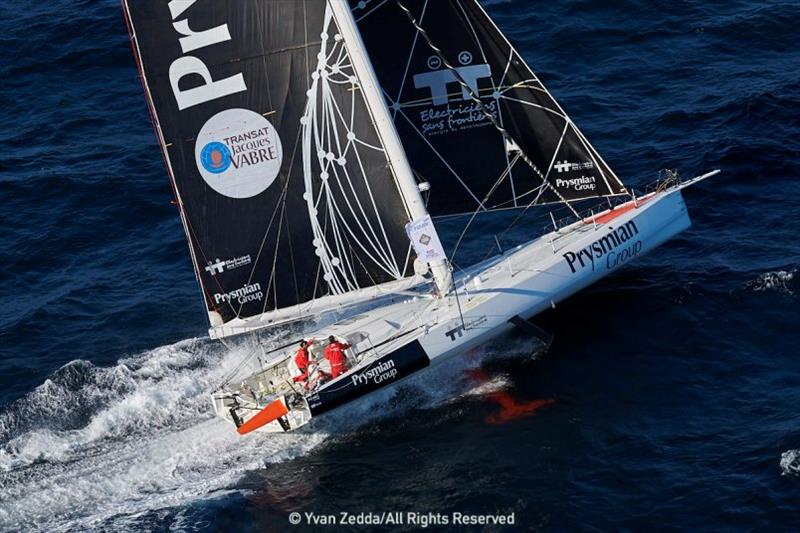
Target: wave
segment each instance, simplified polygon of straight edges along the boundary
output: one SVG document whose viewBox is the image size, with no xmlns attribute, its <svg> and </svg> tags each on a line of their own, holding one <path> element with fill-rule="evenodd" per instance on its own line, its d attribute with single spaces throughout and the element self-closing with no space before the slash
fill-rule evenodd
<svg viewBox="0 0 800 533">
<path fill-rule="evenodd" d="M 789 475 L 800 476 L 800 449 L 791 449 L 793 450 L 788 450 L 782 453 L 780 461 L 780 465 L 783 475 Z"/>
<path fill-rule="evenodd" d="M 65 365 L 34 390 L 0 413 L 0 472 L 4 478 L 0 488 L 0 530 L 35 527 L 58 531 L 128 521 L 146 512 L 229 494 L 245 473 L 306 454 L 333 436 L 351 433 L 375 420 L 406 413 L 416 408 L 432 408 L 501 389 L 509 383 L 504 376 L 477 383 L 468 373 L 487 357 L 520 356 L 528 346 L 501 346 L 474 350 L 462 357 L 452 358 L 394 388 L 381 391 L 313 421 L 300 431 L 279 435 L 257 434 L 239 437 L 226 422 L 213 416 L 207 394 L 242 363 L 255 347 L 245 343 L 230 350 L 206 340 L 191 339 L 123 359 L 112 367 L 97 367 L 82 359 Z"/>
<path fill-rule="evenodd" d="M 760 275 L 754 280 L 747 283 L 745 288 L 758 292 L 774 292 L 785 295 L 794 296 L 798 288 L 798 283 L 796 277 L 798 269 L 791 270 L 780 270 L 767 272 Z"/>
<path fill-rule="evenodd" d="M 325 432 L 286 434 L 277 439 L 257 435 L 243 440 L 223 421 L 212 417 L 207 393 L 244 357 L 251 347 L 243 345 L 229 352 L 209 341 L 187 340 L 126 359 L 109 368 L 99 368 L 85 361 L 73 361 L 0 415 L 0 468 L 4 481 L 0 487 L 0 529 L 16 529 L 34 524 L 41 529 L 59 530 L 89 527 L 121 515 L 131 515 L 225 493 L 244 472 L 307 452 L 326 438 Z"/>
</svg>

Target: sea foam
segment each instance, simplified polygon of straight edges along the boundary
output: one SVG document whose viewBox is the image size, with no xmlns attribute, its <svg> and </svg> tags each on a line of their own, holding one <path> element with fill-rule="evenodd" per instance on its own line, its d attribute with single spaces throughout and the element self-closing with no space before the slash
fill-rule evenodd
<svg viewBox="0 0 800 533">
<path fill-rule="evenodd" d="M 780 461 L 780 465 L 783 475 L 789 475 L 800 476 L 800 449 L 791 449 L 782 453 Z"/>
</svg>

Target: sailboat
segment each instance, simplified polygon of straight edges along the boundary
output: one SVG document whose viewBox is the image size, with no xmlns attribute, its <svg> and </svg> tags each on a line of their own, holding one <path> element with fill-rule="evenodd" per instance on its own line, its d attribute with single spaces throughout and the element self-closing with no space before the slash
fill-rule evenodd
<svg viewBox="0 0 800 533">
<path fill-rule="evenodd" d="M 683 181 L 673 173 L 638 196 L 619 179 L 476 0 L 308 0 L 300 2 L 260 0 L 123 0 L 123 9 L 146 98 L 184 228 L 213 340 L 248 335 L 258 339 L 257 367 L 209 392 L 215 412 L 239 431 L 291 432 L 326 412 L 408 378 L 516 328 L 547 338 L 530 319 L 691 227 L 681 190 L 718 172 L 711 172 Z M 463 267 L 456 256 L 468 229 L 480 231 L 481 217 L 495 212 L 544 215 L 547 227 L 510 248 L 498 245 L 483 259 Z M 458 215 L 465 223 L 458 242 L 446 252 L 436 230 L 441 219 Z M 308 342 L 309 364 L 302 379 L 294 357 L 301 339 Z M 346 357 L 336 372 L 324 355 L 333 340 Z M 296 331 L 290 342 L 274 345 L 269 331 Z"/>
</svg>

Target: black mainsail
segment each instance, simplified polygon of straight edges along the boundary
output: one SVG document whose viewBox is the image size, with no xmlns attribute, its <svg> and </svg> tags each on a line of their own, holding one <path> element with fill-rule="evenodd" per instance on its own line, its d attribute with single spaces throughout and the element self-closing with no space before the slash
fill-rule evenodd
<svg viewBox="0 0 800 533">
<path fill-rule="evenodd" d="M 476 0 L 387 0 L 380 2 L 362 2 L 351 0 L 351 6 L 412 166 L 420 179 L 431 182 L 428 210 L 434 215 L 585 199 L 626 193 L 625 187 L 510 44 Z M 499 132 L 473 99 L 472 95 L 479 97 L 483 106 L 508 133 L 511 141 Z M 435 53 L 409 18 L 403 7 L 443 53 Z M 532 164 L 524 164 L 520 151 L 526 155 Z M 500 178 L 501 184 L 483 201 Z M 443 64 L 443 57 L 457 72 Z"/>
<path fill-rule="evenodd" d="M 147 1 L 124 0 L 123 4 L 140 73 L 180 211 L 214 336 L 222 336 L 253 328 L 239 327 L 255 316 L 267 325 L 277 311 L 406 278 L 413 258 L 404 227 L 412 218 L 370 112 L 326 1 L 198 0 Z"/>
</svg>

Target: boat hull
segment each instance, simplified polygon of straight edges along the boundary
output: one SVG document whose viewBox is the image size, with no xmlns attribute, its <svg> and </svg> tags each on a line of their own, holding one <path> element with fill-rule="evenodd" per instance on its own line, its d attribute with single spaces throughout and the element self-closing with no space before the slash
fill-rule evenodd
<svg viewBox="0 0 800 533">
<path fill-rule="evenodd" d="M 380 348 L 371 345 L 372 356 L 364 358 L 347 373 L 306 395 L 291 411 L 282 425 L 274 422 L 265 426 L 268 431 L 292 430 L 319 415 L 383 388 L 395 385 L 431 365 L 467 351 L 509 331 L 519 319 L 532 318 L 660 245 L 690 227 L 691 223 L 680 190 L 676 188 L 650 196 L 536 239 L 505 254 L 473 267 L 454 279 L 456 289 L 445 297 L 424 301 L 415 300 L 389 308 L 379 319 L 362 323 L 350 319 L 321 332 L 308 335 L 323 338 L 332 332 L 344 338 L 356 331 L 361 338 L 386 338 L 387 332 L 378 328 L 396 322 L 396 339 L 385 341 Z M 223 417 L 227 409 L 217 409 Z"/>
<path fill-rule="evenodd" d="M 483 343 L 515 327 L 508 321 L 513 317 L 532 318 L 659 246 L 692 225 L 680 191 L 676 190 L 646 200 L 640 207 L 628 210 L 597 224 L 587 223 L 582 237 L 560 244 L 557 239 L 542 253 L 525 253 L 523 249 L 488 270 L 475 272 L 460 294 L 461 316 L 455 316 L 441 326 L 433 329 L 420 340 L 423 347 L 432 357 L 463 351 Z"/>
</svg>

